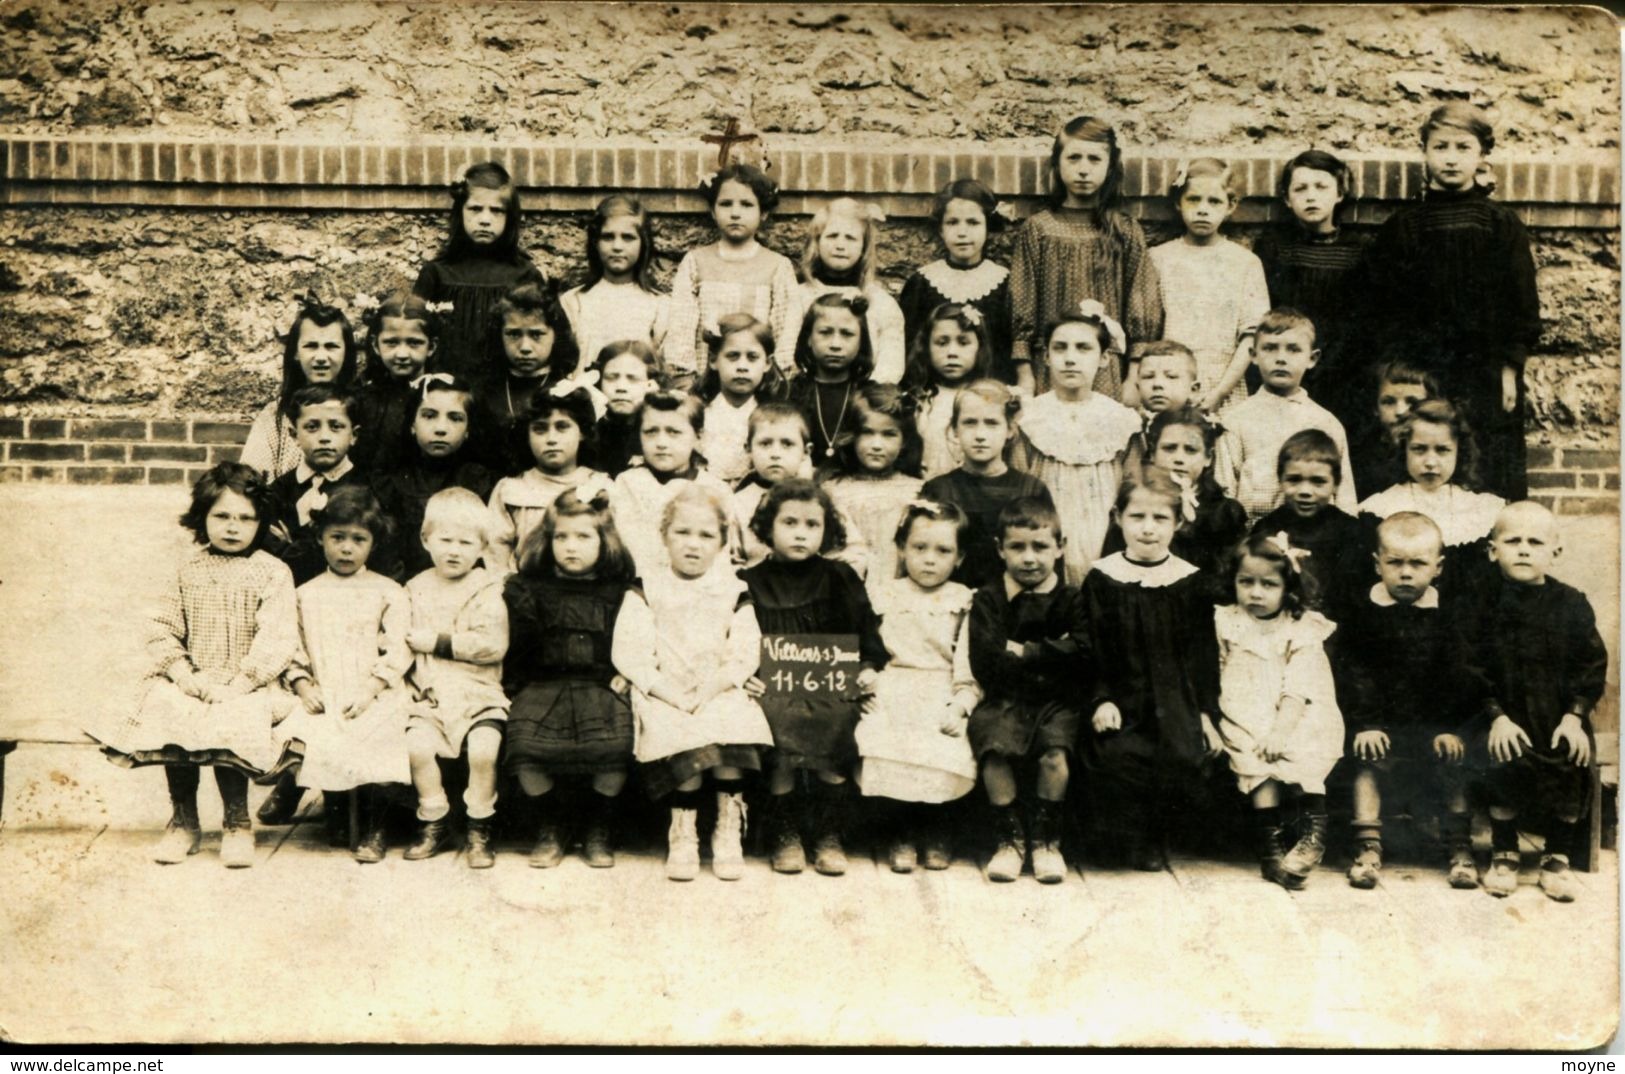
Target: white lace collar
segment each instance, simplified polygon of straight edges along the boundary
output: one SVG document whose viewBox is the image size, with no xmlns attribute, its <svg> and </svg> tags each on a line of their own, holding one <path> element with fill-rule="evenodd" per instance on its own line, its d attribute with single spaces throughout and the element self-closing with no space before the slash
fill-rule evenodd
<svg viewBox="0 0 1625 1074">
<path fill-rule="evenodd" d="M 1369 498 L 1360 507 L 1363 512 L 1385 518 L 1400 511 L 1414 511 L 1425 515 L 1439 525 L 1446 547 L 1454 547 L 1473 542 L 1488 535 L 1506 502 L 1495 494 L 1474 492 L 1450 483 L 1432 492 L 1424 491 L 1413 481 L 1391 487 Z"/>
<path fill-rule="evenodd" d="M 1141 430 L 1140 420 L 1133 410 L 1097 392 L 1081 403 L 1063 402 L 1051 391 L 1026 401 L 1022 408 L 1019 429 L 1036 450 L 1062 463 L 1073 465 L 1091 465 L 1113 460 L 1128 449 L 1130 438 Z"/>
<path fill-rule="evenodd" d="M 921 276 L 936 290 L 950 301 L 963 304 L 976 302 L 993 293 L 1008 278 L 1009 270 L 1004 266 L 985 259 L 970 269 L 955 268 L 944 259 L 939 259 L 922 267 L 919 271 Z"/>
<path fill-rule="evenodd" d="M 1396 606 L 1399 602 L 1389 594 L 1383 583 L 1377 582 L 1369 592 L 1369 600 L 1375 605 L 1381 607 L 1389 607 Z M 1437 609 L 1440 605 L 1439 593 L 1431 584 L 1412 606 L 1427 609 Z"/>
<path fill-rule="evenodd" d="M 1154 565 L 1139 564 L 1129 560 L 1125 553 L 1119 552 L 1094 561 L 1091 568 L 1116 581 L 1126 584 L 1137 584 L 1147 588 L 1163 588 L 1199 572 L 1197 567 L 1170 553 L 1165 559 Z"/>
</svg>

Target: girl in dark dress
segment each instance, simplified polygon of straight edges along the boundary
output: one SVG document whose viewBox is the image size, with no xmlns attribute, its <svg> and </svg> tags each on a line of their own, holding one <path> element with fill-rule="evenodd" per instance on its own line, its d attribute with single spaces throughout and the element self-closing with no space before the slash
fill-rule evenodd
<svg viewBox="0 0 1625 1074">
<path fill-rule="evenodd" d="M 594 359 L 591 372 L 598 374 L 597 386 L 606 398 L 605 412 L 597 423 L 595 456 L 587 463 L 613 478 L 630 468 L 632 459 L 641 455 L 639 412 L 644 397 L 652 390 L 664 390 L 669 386 L 663 363 L 648 344 L 638 340 L 621 340 L 605 346 Z"/>
<path fill-rule="evenodd" d="M 945 303 L 973 307 L 980 312 L 989 344 L 990 364 L 984 374 L 1013 385 L 1016 373 L 1010 360 L 1011 346 L 1009 268 L 984 257 L 986 240 L 1009 225 L 993 193 L 979 180 L 962 178 L 943 186 L 934 199 L 931 213 L 946 257 L 920 267 L 905 281 L 898 300 L 904 316 L 906 337 L 912 345 L 928 327 L 932 312 Z"/>
<path fill-rule="evenodd" d="M 1171 553 L 1198 568 L 1206 578 L 1216 583 L 1216 592 L 1226 588 L 1224 562 L 1247 531 L 1246 511 L 1238 502 L 1224 495 L 1213 474 L 1214 451 L 1224 429 L 1192 405 L 1160 413 L 1152 421 L 1147 435 L 1149 452 L 1146 463 L 1165 469 L 1182 491 L 1177 528 L 1170 547 Z M 1121 552 L 1126 547 L 1122 531 L 1115 521 L 1110 525 L 1102 551 L 1107 554 Z"/>
<path fill-rule="evenodd" d="M 473 380 L 484 413 L 482 423 L 488 431 L 485 461 L 503 476 L 517 475 L 535 466 L 528 439 L 531 400 L 566 379 L 578 364 L 578 350 L 570 324 L 552 288 L 526 283 L 502 295 L 492 311 L 488 325 L 489 371 L 482 379 Z"/>
<path fill-rule="evenodd" d="M 625 784 L 634 741 L 627 681 L 617 673 L 610 658 L 616 618 L 633 577 L 632 563 L 617 535 L 604 491 L 586 501 L 569 489 L 548 508 L 542 522 L 519 546 L 518 573 L 507 579 L 503 594 L 509 617 L 509 646 L 504 665 L 504 689 L 512 700 L 505 738 L 505 764 L 536 813 L 538 837 L 529 859 L 532 867 L 547 868 L 560 863 L 568 838 L 562 823 L 557 777 L 578 774 L 592 777 L 582 855 L 590 867 L 613 867 L 613 824 L 616 804 Z"/>
<path fill-rule="evenodd" d="M 1513 501 L 1527 496 L 1523 369 L 1529 350 L 1539 339 L 1541 324 L 1534 264 L 1527 234 L 1514 209 L 1489 199 L 1494 187 L 1484 156 L 1494 147 L 1494 132 L 1483 110 L 1463 101 L 1436 108 L 1421 129 L 1426 185 L 1421 202 L 1398 211 L 1384 223 L 1368 252 L 1365 289 L 1372 304 L 1371 324 L 1380 327 L 1383 358 L 1408 358 L 1438 376 L 1444 397 L 1459 402 L 1479 436 L 1486 489 Z"/>
<path fill-rule="evenodd" d="M 1081 750 L 1095 823 L 1127 843 L 1129 860 L 1137 870 L 1159 871 L 1167 866 L 1163 841 L 1175 809 L 1203 782 L 1203 764 L 1224 749 L 1212 716 L 1218 712 L 1217 652 L 1211 591 L 1195 566 L 1169 552 L 1179 517 L 1182 490 L 1164 470 L 1150 466 L 1125 478 L 1113 513 L 1126 540 L 1125 550 L 1096 561 L 1082 586 L 1092 678 L 1083 709 L 1092 719 Z"/>
<path fill-rule="evenodd" d="M 424 299 L 407 291 L 396 291 L 374 305 L 367 316 L 367 366 L 357 393 L 359 403 L 358 434 L 351 456 L 363 472 L 376 473 L 393 467 L 399 462 L 398 449 L 408 445 L 405 434 L 413 421 L 420 393 L 414 385 L 437 350 L 438 320 Z"/>
<path fill-rule="evenodd" d="M 1043 481 L 1008 465 L 1021 401 L 1006 384 L 987 378 L 967 385 L 953 400 L 950 425 L 965 457 L 959 468 L 929 479 L 920 492 L 925 499 L 956 505 L 971 521 L 961 549 L 964 558 L 951 579 L 975 590 L 1002 577 L 1004 568 L 997 546 L 999 513 L 1005 505 L 1021 497 L 1036 497 L 1053 507 L 1053 498 Z"/>
<path fill-rule="evenodd" d="M 1354 174 L 1349 165 L 1325 150 L 1312 149 L 1295 155 L 1283 168 L 1277 187 L 1278 200 L 1289 210 L 1290 220 L 1259 237 L 1253 251 L 1263 264 L 1272 308 L 1289 307 L 1304 313 L 1316 327 L 1316 343 L 1322 355 L 1303 381 L 1315 400 L 1333 412 L 1347 429 L 1364 410 L 1369 390 L 1368 371 L 1353 364 L 1361 355 L 1349 352 L 1349 343 L 1361 343 L 1352 337 L 1355 275 L 1364 252 L 1364 243 L 1340 225 L 1354 199 Z M 1257 367 L 1248 367 L 1249 391 L 1259 388 Z"/>
<path fill-rule="evenodd" d="M 766 494 L 751 521 L 752 531 L 773 550 L 769 558 L 739 574 L 749 591 L 763 636 L 810 634 L 855 636 L 862 666 L 844 693 L 767 695 L 761 701 L 773 734 L 775 752 L 769 788 L 775 799 L 772 822 L 773 867 L 778 872 L 795 873 L 804 869 L 803 826 L 810 827 L 816 840 L 815 869 L 826 875 L 841 875 L 847 869 L 841 833 L 851 793 L 848 778 L 858 758 L 855 731 L 860 716 L 860 698 L 873 692 L 876 675 L 888 659 L 862 579 L 848 566 L 824 555 L 845 545 L 845 531 L 827 493 L 809 481 L 793 478 L 781 481 Z M 810 773 L 810 792 L 800 790 L 802 771 Z"/>
<path fill-rule="evenodd" d="M 455 376 L 443 374 L 424 374 L 411 383 L 415 404 L 409 426 L 399 434 L 392 465 L 371 475 L 371 489 L 394 524 L 392 536 L 376 557 L 376 571 L 403 583 L 433 565 L 420 537 L 425 508 L 429 498 L 446 488 L 465 487 L 486 502 L 498 476 L 478 460 L 479 415 L 470 385 Z"/>
<path fill-rule="evenodd" d="M 438 257 L 425 264 L 412 290 L 435 305 L 447 304 L 443 339 L 433 358 L 434 369 L 476 379 L 502 369 L 491 365 L 485 349 L 487 326 L 501 296 L 521 283 L 544 284 L 546 279 L 518 243 L 522 210 L 519 195 L 507 171 L 493 160 L 471 165 L 453 186 L 448 238 Z M 566 373 L 575 367 L 562 367 Z"/>
</svg>

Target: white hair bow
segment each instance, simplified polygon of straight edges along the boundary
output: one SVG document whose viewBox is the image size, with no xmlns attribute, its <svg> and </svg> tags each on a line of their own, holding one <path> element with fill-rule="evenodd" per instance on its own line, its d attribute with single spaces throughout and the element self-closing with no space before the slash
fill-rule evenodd
<svg viewBox="0 0 1625 1074">
<path fill-rule="evenodd" d="M 607 409 L 607 399 L 596 386 L 599 380 L 599 373 L 593 370 L 584 372 L 572 378 L 564 378 L 549 388 L 549 395 L 559 398 L 564 398 L 578 391 L 586 392 L 593 409 L 595 420 L 601 420 Z"/>
<path fill-rule="evenodd" d="M 980 327 L 983 322 L 983 317 L 981 311 L 974 306 L 966 305 L 962 311 L 961 315 L 965 322 L 974 327 Z"/>
<path fill-rule="evenodd" d="M 454 377 L 450 374 L 442 372 L 422 374 L 409 382 L 410 388 L 421 395 L 438 385 L 448 388 L 452 388 L 455 382 Z"/>
<path fill-rule="evenodd" d="M 425 309 L 432 314 L 440 314 L 449 313 L 453 311 L 455 305 L 453 301 L 448 300 L 441 302 L 424 302 Z"/>
<path fill-rule="evenodd" d="M 1287 560 L 1292 570 L 1297 573 L 1301 574 L 1303 569 L 1303 559 L 1313 554 L 1306 548 L 1295 547 L 1291 545 L 1288 535 L 1282 531 L 1265 538 L 1268 543 L 1276 547 Z"/>
<path fill-rule="evenodd" d="M 1094 322 L 1105 328 L 1110 342 L 1109 350 L 1121 354 L 1127 352 L 1126 336 L 1122 326 L 1106 312 L 1104 305 L 1096 299 L 1084 299 L 1079 304 L 1077 314 L 1085 320 Z"/>
<path fill-rule="evenodd" d="M 1189 477 L 1176 473 L 1170 472 L 1169 476 L 1180 489 L 1181 497 L 1181 515 L 1184 522 L 1194 524 L 1199 504 L 1196 484 Z"/>
</svg>

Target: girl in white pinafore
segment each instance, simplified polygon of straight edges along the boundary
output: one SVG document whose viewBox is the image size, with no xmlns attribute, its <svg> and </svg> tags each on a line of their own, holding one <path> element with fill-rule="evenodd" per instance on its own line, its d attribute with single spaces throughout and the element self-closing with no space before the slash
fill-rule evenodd
<svg viewBox="0 0 1625 1074">
<path fill-rule="evenodd" d="M 745 586 L 732 572 L 712 569 L 727 540 L 729 513 L 724 498 L 702 484 L 691 484 L 679 491 L 665 507 L 660 530 L 666 542 L 666 563 L 648 572 L 628 593 L 617 617 L 611 655 L 617 671 L 632 684 L 631 705 L 635 721 L 634 756 L 643 766 L 644 783 L 652 799 L 668 799 L 672 815 L 666 874 L 673 880 L 693 880 L 699 868 L 697 812 L 703 777 L 709 772 L 717 797 L 717 821 L 711 840 L 713 871 L 720 880 L 741 876 L 744 814 L 741 780 L 742 770 L 761 770 L 760 750 L 773 744 L 771 730 L 762 709 L 744 689 L 760 664 L 761 632 Z"/>
<path fill-rule="evenodd" d="M 861 759 L 856 781 L 865 795 L 896 799 L 898 827 L 889 852 L 891 869 L 909 873 L 921 856 L 926 869 L 945 869 L 951 864 L 942 804 L 960 798 L 974 788 L 978 769 L 965 733 L 966 721 L 982 696 L 970 668 L 968 619 L 974 591 L 950 580 L 969 521 L 957 506 L 929 501 L 914 501 L 905 508 L 898 543 L 904 574 L 874 591 L 873 605 L 890 659 L 878 675 L 873 703 L 864 712 L 855 733 Z"/>
<path fill-rule="evenodd" d="M 1293 547 L 1285 534 L 1256 533 L 1237 551 L 1231 573 L 1235 602 L 1214 609 L 1219 655 L 1221 716 L 1217 726 L 1240 790 L 1250 796 L 1264 878 L 1294 889 L 1302 885 L 1324 854 L 1327 823 L 1324 782 L 1343 752 L 1345 731 L 1323 642 L 1337 629 L 1324 615 L 1304 608 L 1301 560 L 1309 552 Z M 1296 794 L 1298 841 L 1285 851 L 1281 803 L 1284 790 Z"/>
</svg>

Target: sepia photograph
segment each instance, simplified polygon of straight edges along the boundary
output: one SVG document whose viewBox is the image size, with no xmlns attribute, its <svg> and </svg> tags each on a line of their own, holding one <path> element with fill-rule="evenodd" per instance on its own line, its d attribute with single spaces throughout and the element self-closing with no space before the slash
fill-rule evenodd
<svg viewBox="0 0 1625 1074">
<path fill-rule="evenodd" d="M 1255 1049 L 1575 1052 L 1610 1046 L 1620 1014 L 1619 758 L 1621 29 L 1606 9 L 1585 6 L 550 3 L 491 0 L 0 0 L 0 1046 Z"/>
</svg>

